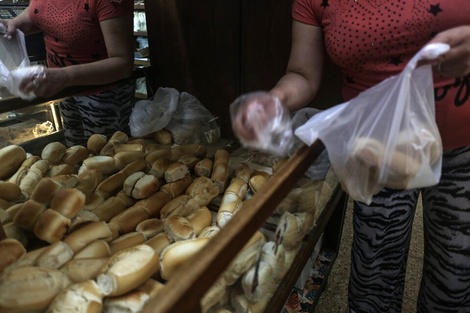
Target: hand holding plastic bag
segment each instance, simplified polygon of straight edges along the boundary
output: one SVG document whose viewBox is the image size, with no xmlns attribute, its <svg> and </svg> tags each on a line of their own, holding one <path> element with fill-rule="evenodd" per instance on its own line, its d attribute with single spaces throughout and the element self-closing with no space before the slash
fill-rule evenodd
<svg viewBox="0 0 470 313">
<path fill-rule="evenodd" d="M 431 65 L 416 67 L 417 63 L 421 58 L 432 59 L 447 51 L 450 46 L 443 44 L 430 44 L 417 53 L 410 61 L 402 72 L 359 94 L 356 98 L 313 116 L 307 123 L 296 130 L 295 134 L 309 145 L 319 139 L 325 144 L 333 167 L 345 191 L 354 199 L 369 204 L 375 194 L 385 187 L 396 189 L 419 188 L 436 184 L 440 180 L 442 157 L 442 147 L 441 140 L 435 120 L 434 96 Z"/>
<path fill-rule="evenodd" d="M 294 144 L 294 136 L 292 128 L 292 122 L 288 111 L 277 97 L 275 97 L 264 91 L 258 91 L 239 96 L 230 106 L 230 111 L 233 131 L 243 145 L 249 147 L 280 155 L 284 155 L 288 153 Z"/>
</svg>

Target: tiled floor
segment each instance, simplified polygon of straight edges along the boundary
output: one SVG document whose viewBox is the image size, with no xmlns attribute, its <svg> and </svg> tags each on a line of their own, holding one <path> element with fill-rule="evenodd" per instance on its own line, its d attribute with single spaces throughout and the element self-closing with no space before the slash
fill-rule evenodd
<svg viewBox="0 0 470 313">
<path fill-rule="evenodd" d="M 327 313 L 343 313 L 347 312 L 347 292 L 349 272 L 349 266 L 350 250 L 352 238 L 352 202 L 349 202 L 346 214 L 339 252 L 337 258 L 329 276 L 326 288 L 322 294 L 314 312 Z M 419 203 L 414 221 L 413 232 L 409 254 L 403 307 L 402 311 L 405 313 L 411 313 L 416 311 L 416 301 L 419 289 L 419 285 L 421 277 L 421 273 L 423 249 L 422 209 L 421 203 Z"/>
</svg>

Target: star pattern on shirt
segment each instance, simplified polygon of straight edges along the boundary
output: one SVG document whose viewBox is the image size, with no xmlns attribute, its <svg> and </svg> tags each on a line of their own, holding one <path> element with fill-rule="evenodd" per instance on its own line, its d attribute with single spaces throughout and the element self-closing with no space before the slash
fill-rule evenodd
<svg viewBox="0 0 470 313">
<path fill-rule="evenodd" d="M 355 84 L 354 78 L 353 77 L 348 75 L 347 73 L 345 79 L 348 84 Z"/>
<path fill-rule="evenodd" d="M 85 11 L 89 11 L 90 8 L 88 3 L 85 3 L 84 5 L 84 9 Z"/>
<path fill-rule="evenodd" d="M 397 65 L 401 64 L 405 62 L 401 59 L 401 56 L 395 56 L 397 57 L 392 57 L 390 61 L 390 63 L 396 65 L 394 66 L 399 66 Z"/>
<path fill-rule="evenodd" d="M 38 14 L 39 12 L 39 10 L 38 9 L 34 9 L 34 14 Z"/>
<path fill-rule="evenodd" d="M 55 42 L 59 42 L 59 40 L 56 36 L 54 39 Z"/>
<path fill-rule="evenodd" d="M 95 53 L 91 55 L 92 57 L 98 60 L 101 58 L 101 54 L 99 53 Z"/>
<path fill-rule="evenodd" d="M 439 3 L 435 5 L 430 5 L 430 9 L 428 11 L 434 15 L 435 16 L 437 16 L 438 12 L 439 13 L 444 11 L 440 8 L 440 4 Z"/>
<path fill-rule="evenodd" d="M 328 0 L 322 0 L 322 2 L 320 6 L 324 7 L 326 9 L 327 6 L 329 6 Z"/>
</svg>

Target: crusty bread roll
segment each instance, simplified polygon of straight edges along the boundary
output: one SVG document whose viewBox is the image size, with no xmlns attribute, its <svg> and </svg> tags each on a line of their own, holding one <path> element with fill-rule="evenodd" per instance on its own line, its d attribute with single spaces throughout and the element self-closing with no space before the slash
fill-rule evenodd
<svg viewBox="0 0 470 313">
<path fill-rule="evenodd" d="M 136 172 L 141 172 L 145 170 L 148 164 L 142 159 L 137 159 L 124 167 L 123 169 L 116 173 L 111 175 L 102 181 L 96 188 L 96 193 L 102 195 L 106 198 L 114 194 L 123 188 L 125 182 L 128 177 Z"/>
<path fill-rule="evenodd" d="M 131 196 L 135 199 L 139 199 L 137 200 L 148 198 L 158 190 L 160 186 L 160 183 L 158 179 L 154 176 L 149 174 L 145 174 L 145 175 L 138 179 L 135 183 L 132 189 Z"/>
<path fill-rule="evenodd" d="M 114 217 L 135 203 L 133 201 L 129 201 L 125 197 L 130 198 L 121 191 L 115 196 L 113 196 L 105 200 L 90 210 L 101 220 L 108 222 Z"/>
<path fill-rule="evenodd" d="M 75 145 L 66 149 L 66 152 L 62 158 L 62 163 L 68 164 L 73 166 L 78 164 L 88 157 L 90 155 L 90 151 L 85 147 L 80 145 Z"/>
<path fill-rule="evenodd" d="M 146 239 L 148 239 L 164 231 L 164 222 L 161 220 L 157 218 L 150 218 L 152 219 L 148 219 L 144 220 L 137 225 L 135 230 L 138 232 L 142 233 Z"/>
<path fill-rule="evenodd" d="M 117 171 L 122 169 L 131 163 L 132 163 L 138 160 L 144 160 L 145 153 L 142 151 L 120 151 L 122 152 L 118 152 L 113 156 L 115 160 L 116 167 Z"/>
<path fill-rule="evenodd" d="M 85 170 L 87 171 L 83 171 L 77 175 L 73 175 L 76 177 L 76 184 L 72 186 L 67 186 L 70 187 L 74 187 L 82 192 L 87 195 L 92 193 L 102 181 L 103 181 L 104 177 L 103 173 L 97 170 Z"/>
<path fill-rule="evenodd" d="M 41 267 L 45 268 L 58 269 L 70 260 L 71 260 L 73 256 L 73 252 L 67 244 L 62 241 L 57 241 L 46 247 L 39 256 L 35 259 L 35 265 Z"/>
<path fill-rule="evenodd" d="M 161 146 L 154 150 L 148 152 L 145 157 L 145 161 L 146 160 L 148 164 L 152 164 L 158 159 L 164 157 L 170 158 L 171 154 L 171 149 L 169 146 L 163 147 L 165 146 Z"/>
<path fill-rule="evenodd" d="M 59 164 L 66 153 L 67 149 L 65 145 L 60 142 L 54 141 L 56 142 L 51 142 L 46 145 L 43 149 L 41 153 L 41 158 L 48 161 L 52 164 Z"/>
<path fill-rule="evenodd" d="M 72 165 L 63 163 L 64 164 L 60 164 L 52 165 L 46 173 L 45 176 L 50 177 L 52 177 L 60 175 L 64 175 L 77 174 L 78 172 L 76 168 Z"/>
<path fill-rule="evenodd" d="M 45 241 L 49 243 L 53 243 L 62 239 L 67 232 L 70 224 L 71 224 L 71 220 L 58 212 L 50 208 L 41 213 L 36 222 L 33 230 L 35 235 L 40 239 Z"/>
<path fill-rule="evenodd" d="M 197 237 L 201 233 L 203 229 L 212 225 L 213 219 L 211 211 L 205 206 L 201 206 L 201 207 L 189 215 L 188 214 L 187 219 L 191 225 Z"/>
<path fill-rule="evenodd" d="M 140 244 L 143 244 L 146 240 L 143 234 L 139 232 L 133 231 L 135 232 L 130 232 L 122 235 L 111 241 L 109 245 L 111 252 L 112 255 L 115 254 L 120 251 Z"/>
<path fill-rule="evenodd" d="M 167 183 L 161 186 L 160 190 L 165 192 L 173 199 L 178 196 L 184 193 L 189 185 L 191 184 L 193 180 L 190 174 L 188 174 L 182 179 L 169 183 Z"/>
<path fill-rule="evenodd" d="M 17 226 L 12 222 L 9 222 L 3 225 L 3 227 L 4 233 L 5 231 L 6 238 L 10 238 L 15 239 L 19 241 L 26 247 L 29 245 L 29 234 L 27 234 L 25 230 L 22 229 Z"/>
<path fill-rule="evenodd" d="M 398 189 L 404 189 L 408 187 L 409 182 L 418 172 L 421 166 L 422 159 L 421 161 L 403 152 L 399 151 L 393 151 L 389 164 L 389 170 L 385 187 L 393 188 Z"/>
<path fill-rule="evenodd" d="M 84 193 L 77 189 L 73 188 L 61 188 L 55 192 L 50 204 L 50 207 L 58 212 L 64 216 L 70 219 L 74 218 L 83 207 L 85 203 L 86 197 Z"/>
<path fill-rule="evenodd" d="M 19 169 L 21 165 L 26 159 L 26 153 L 24 149 L 20 146 L 16 145 L 11 145 L 0 148 L 0 180 L 4 180 L 12 175 Z"/>
<path fill-rule="evenodd" d="M 99 171 L 105 175 L 109 175 L 115 173 L 117 169 L 115 159 L 110 156 L 100 155 L 97 156 L 92 156 L 87 158 L 83 160 L 82 165 L 79 170 L 79 174 L 85 171 L 90 170 L 95 170 Z"/>
<path fill-rule="evenodd" d="M 108 140 L 106 136 L 101 134 L 93 134 L 88 138 L 87 143 L 87 148 L 92 154 L 97 155 L 98 155 L 101 150 L 106 144 Z"/>
<path fill-rule="evenodd" d="M 144 143 L 135 141 L 131 142 L 127 141 L 126 143 L 116 143 L 115 148 L 115 156 L 121 152 L 145 152 L 145 148 Z"/>
<path fill-rule="evenodd" d="M 118 252 L 111 257 L 98 276 L 96 280 L 100 288 L 106 296 L 116 296 L 124 294 L 137 287 L 143 283 L 159 270 L 159 260 L 158 256 L 150 246 L 142 244 Z"/>
<path fill-rule="evenodd" d="M 211 178 L 219 189 L 219 194 L 222 194 L 225 190 L 229 174 L 228 164 L 230 159 L 230 153 L 224 149 L 220 149 L 215 152 L 213 164 L 213 168 Z"/>
<path fill-rule="evenodd" d="M 66 312 L 87 313 L 101 313 L 102 311 L 103 294 L 95 281 L 90 279 L 82 282 L 72 284 L 60 292 L 52 301 L 45 313 L 62 313 Z"/>
<path fill-rule="evenodd" d="M 101 269 L 106 263 L 109 259 L 109 257 L 104 257 L 100 258 L 82 258 L 76 259 L 74 258 L 63 265 L 60 269 L 63 272 L 74 282 L 76 283 L 84 281 L 95 278 L 99 273 Z"/>
<path fill-rule="evenodd" d="M 205 206 L 209 205 L 211 201 L 219 195 L 219 190 L 210 178 L 202 176 L 203 177 L 196 177 L 193 181 L 188 187 L 185 193 L 190 196 L 201 206 Z"/>
<path fill-rule="evenodd" d="M 13 221 L 15 225 L 25 230 L 32 231 L 36 222 L 39 217 L 47 208 L 45 204 L 39 203 L 30 199 L 25 201 L 21 207 L 14 216 Z"/>
<path fill-rule="evenodd" d="M 227 286 L 225 281 L 223 277 L 219 277 L 205 293 L 201 299 L 200 303 L 202 312 L 206 313 L 210 310 L 213 311 L 214 307 L 218 306 L 224 302 L 228 302 L 229 295 Z"/>
<path fill-rule="evenodd" d="M 207 158 L 200 160 L 199 162 L 195 164 L 194 169 L 193 169 L 196 176 L 203 177 L 211 177 L 212 172 L 213 162 L 211 159 Z"/>
<path fill-rule="evenodd" d="M 62 188 L 62 185 L 56 181 L 47 177 L 43 177 L 38 183 L 31 194 L 30 199 L 37 202 L 49 205 L 52 199 L 55 194 L 55 192 Z"/>
<path fill-rule="evenodd" d="M 126 195 L 130 197 L 132 197 L 132 192 L 134 188 L 134 187 L 138 180 L 145 176 L 145 173 L 142 171 L 138 171 L 128 176 L 125 180 L 123 185 L 123 189 Z"/>
<path fill-rule="evenodd" d="M 15 262 L 9 266 L 6 270 L 10 270 L 14 268 L 17 268 L 29 266 L 35 266 L 35 262 L 37 258 L 48 246 L 44 246 L 39 248 L 38 248 L 28 251 L 20 258 Z M 8 238 L 10 240 L 14 238 Z"/>
<path fill-rule="evenodd" d="M 157 255 L 160 255 L 161 251 L 167 246 L 171 244 L 170 238 L 168 236 L 166 232 L 162 232 L 152 237 L 145 242 L 146 245 L 150 246 L 154 250 Z"/>
<path fill-rule="evenodd" d="M 268 178 L 267 178 L 263 175 L 254 175 L 249 179 L 248 184 L 248 185 L 253 193 L 256 193 L 268 183 Z"/>
<path fill-rule="evenodd" d="M 66 274 L 59 270 L 43 268 L 36 266 L 28 266 L 12 269 L 0 278 L 0 313 L 19 313 L 42 312 L 47 308 L 57 294 L 72 283 Z"/>
<path fill-rule="evenodd" d="M 168 130 L 164 129 L 162 129 L 155 132 L 154 131 L 153 137 L 154 141 L 160 144 L 169 145 L 172 143 L 172 138 L 171 134 Z"/>
<path fill-rule="evenodd" d="M 164 175 L 166 170 L 172 163 L 168 157 L 161 157 L 159 158 L 158 158 L 153 162 L 149 171 L 149 174 L 154 175 L 156 178 L 160 179 L 164 178 Z"/>
<path fill-rule="evenodd" d="M 385 150 L 384 144 L 376 139 L 368 137 L 357 137 L 353 143 L 350 151 L 350 155 L 354 158 L 361 164 L 369 168 L 371 172 L 375 175 L 378 170 L 383 166 L 383 162 Z"/>
<path fill-rule="evenodd" d="M 267 298 L 269 300 L 272 296 L 274 291 L 277 286 L 274 279 L 274 272 L 272 266 L 268 263 L 260 260 L 259 264 L 256 264 L 249 269 L 242 277 L 241 282 L 242 288 L 247 299 L 251 302 L 257 302 Z"/>
<path fill-rule="evenodd" d="M 173 145 L 173 149 L 177 149 L 182 152 L 181 153 L 182 155 L 189 154 L 195 155 L 196 157 L 201 158 L 201 159 L 205 157 L 207 153 L 207 149 L 205 145 L 199 144 L 182 144 L 184 145 L 174 146 Z"/>
<path fill-rule="evenodd" d="M 196 234 L 191 224 L 185 217 L 176 215 L 171 215 L 163 221 L 165 222 L 164 229 L 171 241 L 175 241 L 191 239 L 196 237 Z"/>
<path fill-rule="evenodd" d="M 20 199 L 21 195 L 21 190 L 19 186 L 11 182 L 5 181 L 0 181 L 0 198 L 1 198 L 7 201 L 15 201 Z"/>
<path fill-rule="evenodd" d="M 89 210 L 85 209 L 81 209 L 78 213 L 71 221 L 68 232 L 71 233 L 80 228 L 92 222 L 97 222 L 101 220 L 94 214 L 94 213 Z"/>
<path fill-rule="evenodd" d="M 73 232 L 68 235 L 63 240 L 72 250 L 75 254 L 82 249 L 90 243 L 98 239 L 104 239 L 112 236 L 111 230 L 106 222 L 102 221 L 90 223 L 77 230 Z"/>
<path fill-rule="evenodd" d="M 91 259 L 106 258 L 110 256 L 111 254 L 111 250 L 109 245 L 105 240 L 101 239 L 98 239 L 91 242 L 77 252 L 73 255 L 73 259 Z"/>
<path fill-rule="evenodd" d="M 293 250 L 298 248 L 301 244 L 303 238 L 305 234 L 303 230 L 303 225 L 300 225 L 298 220 L 295 215 L 289 212 L 285 212 L 280 218 L 276 229 L 275 236 L 278 240 L 277 244 L 282 244 L 286 250 Z"/>
<path fill-rule="evenodd" d="M 162 278 L 166 280 L 170 279 L 178 269 L 188 262 L 209 242 L 210 238 L 196 238 L 192 239 L 177 241 L 164 248 L 160 255 L 160 273 Z"/>
<path fill-rule="evenodd" d="M 171 200 L 166 204 L 163 207 L 160 212 L 160 218 L 165 219 L 173 215 L 187 216 L 188 215 L 195 211 L 201 206 L 194 198 L 189 195 L 184 194 L 177 197 Z"/>
<path fill-rule="evenodd" d="M 38 156 L 27 154 L 25 159 L 14 173 L 13 175 L 9 177 L 7 181 L 11 182 L 15 184 L 19 185 L 21 181 L 24 177 L 33 164 L 39 160 L 40 160 L 40 157 Z"/>
<path fill-rule="evenodd" d="M 177 162 L 180 162 L 184 164 L 188 167 L 189 170 L 193 170 L 195 166 L 201 159 L 196 156 L 192 154 L 186 154 L 178 158 Z"/>
<path fill-rule="evenodd" d="M 225 192 L 222 198 L 221 203 L 217 212 L 217 226 L 223 228 L 228 222 L 236 212 L 242 208 L 244 203 L 242 198 L 236 193 L 230 192 Z"/>
<path fill-rule="evenodd" d="M 247 184 L 252 174 L 252 170 L 250 166 L 245 162 L 238 163 L 234 170 L 234 176 L 243 180 L 244 180 Z"/>
<path fill-rule="evenodd" d="M 123 211 L 117 215 L 112 218 L 109 222 L 110 225 L 114 225 L 118 229 L 120 234 L 125 234 L 135 230 L 136 226 L 142 221 L 150 218 L 150 215 L 146 208 L 139 203 L 136 204 Z"/>
<path fill-rule="evenodd" d="M 198 237 L 202 237 L 213 238 L 220 230 L 220 228 L 218 226 L 214 225 L 210 226 L 209 226 L 203 229 L 198 236 Z"/>
<path fill-rule="evenodd" d="M 187 175 L 189 174 L 189 169 L 187 165 L 183 163 L 179 162 L 175 162 L 170 165 L 169 165 L 165 171 L 164 178 L 167 183 L 175 182 L 176 181 L 182 179 Z"/>
<path fill-rule="evenodd" d="M 24 246 L 18 240 L 10 238 L 5 238 L 7 239 L 0 240 L 0 276 L 5 269 L 17 261 L 26 254 L 26 250 Z"/>
</svg>

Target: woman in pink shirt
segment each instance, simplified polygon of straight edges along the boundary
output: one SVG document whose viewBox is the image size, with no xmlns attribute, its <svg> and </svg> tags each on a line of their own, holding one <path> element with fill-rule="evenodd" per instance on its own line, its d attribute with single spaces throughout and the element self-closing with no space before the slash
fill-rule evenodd
<svg viewBox="0 0 470 313">
<path fill-rule="evenodd" d="M 8 29 L 6 36 L 13 36 L 17 28 L 26 33 L 43 32 L 46 51 L 47 68 L 44 76 L 23 83 L 24 93 L 32 91 L 39 97 L 51 97 L 68 86 L 96 85 L 97 89 L 92 94 L 67 98 L 59 104 L 64 123 L 66 141 L 68 145 L 85 144 L 88 137 L 96 132 L 110 137 L 117 129 L 129 133 L 128 122 L 131 111 L 134 94 L 134 83 L 130 80 L 123 80 L 131 76 L 134 61 L 133 22 L 133 1 L 87 0 L 31 0 L 28 7 L 14 19 L 1 21 Z"/>
<path fill-rule="evenodd" d="M 423 203 L 424 233 L 424 249 L 423 272 L 418 302 L 418 312 L 470 312 L 470 82 L 470 23 L 469 4 L 467 0 L 444 1 L 416 0 L 391 1 L 385 0 L 295 0 L 293 4 L 293 25 L 291 53 L 286 74 L 279 81 L 274 88 L 254 101 L 269 107 L 279 100 L 291 113 L 307 105 L 315 98 L 319 89 L 326 52 L 341 70 L 343 96 L 346 101 L 389 77 L 400 73 L 408 61 L 428 42 L 441 42 L 449 44 L 451 49 L 437 60 L 433 60 L 434 70 L 436 120 L 442 139 L 444 149 L 441 180 L 436 186 L 420 189 L 406 190 L 384 189 L 374 196 L 370 205 L 354 201 L 354 235 L 351 256 L 351 274 L 349 282 L 349 312 L 401 312 L 408 252 L 415 209 L 420 195 Z M 251 126 L 244 110 L 238 113 L 232 125 L 236 134 L 247 142 L 252 138 L 256 124 Z"/>
</svg>

